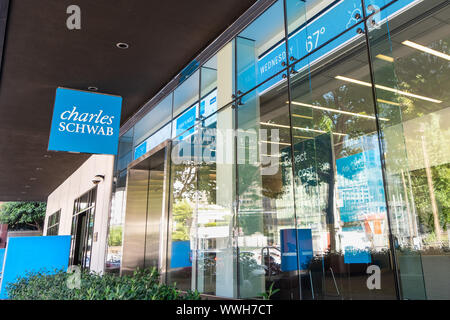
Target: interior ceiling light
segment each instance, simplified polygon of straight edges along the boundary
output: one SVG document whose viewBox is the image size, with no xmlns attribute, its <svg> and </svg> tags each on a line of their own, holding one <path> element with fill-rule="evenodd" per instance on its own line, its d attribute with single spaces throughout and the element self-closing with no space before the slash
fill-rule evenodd
<svg viewBox="0 0 450 320">
<path fill-rule="evenodd" d="M 381 54 L 378 54 L 376 57 L 379 59 L 389 62 L 394 62 L 394 58 Z"/>
<path fill-rule="evenodd" d="M 51 155 L 46 154 L 45 153 L 44 158 L 51 158 Z"/>
<path fill-rule="evenodd" d="M 90 86 L 89 85 L 88 90 L 93 91 L 98 91 L 98 88 L 94 86 Z"/>
<path fill-rule="evenodd" d="M 261 157 L 273 157 L 278 158 L 284 155 L 281 154 L 273 154 L 275 155 L 267 154 L 260 154 Z"/>
<path fill-rule="evenodd" d="M 32 181 L 36 181 L 38 179 L 34 177 L 32 177 L 28 180 Z"/>
<path fill-rule="evenodd" d="M 338 113 L 343 114 L 370 119 L 376 119 L 376 117 L 374 116 L 367 115 L 361 114 L 345 111 L 329 108 L 319 106 L 308 104 L 303 103 L 294 101 L 292 101 L 292 105 L 293 104 L 310 108 Z M 385 121 L 389 121 L 389 119 L 384 118 L 380 118 L 380 120 Z"/>
<path fill-rule="evenodd" d="M 259 142 L 264 143 L 268 144 L 266 143 L 273 144 L 285 145 L 289 146 L 290 144 L 291 143 L 286 143 L 274 141 L 264 141 L 262 140 Z"/>
<path fill-rule="evenodd" d="M 376 84 L 375 87 L 379 89 L 399 94 L 414 98 L 423 100 L 435 103 L 442 103 L 443 101 L 411 93 L 392 88 Z M 335 78 L 339 80 L 340 80 L 357 84 L 368 87 L 373 87 L 370 83 L 350 78 L 341 76 L 336 76 Z"/>
<path fill-rule="evenodd" d="M 442 52 L 437 51 L 427 47 L 408 40 L 403 42 L 402 43 L 402 44 L 426 53 L 433 55 L 450 61 L 450 55 L 446 54 Z"/>
<path fill-rule="evenodd" d="M 401 104 L 396 102 L 386 100 L 382 99 L 377 99 L 378 102 L 387 104 L 397 106 L 401 106 Z"/>
<path fill-rule="evenodd" d="M 294 129 L 308 132 L 323 133 L 327 133 L 326 131 L 313 129 L 308 128 L 292 127 Z M 290 128 L 289 126 L 285 125 L 278 124 L 266 122 L 260 122 L 260 124 L 268 126 L 284 128 Z M 331 132 L 335 135 L 342 136 L 347 136 L 347 134 Z"/>
<path fill-rule="evenodd" d="M 120 49 L 128 49 L 129 47 L 130 46 L 126 43 L 120 42 L 116 44 L 116 47 Z"/>
<path fill-rule="evenodd" d="M 309 119 L 313 119 L 313 117 L 309 116 L 302 115 L 296 114 L 292 114 L 293 117 L 295 117 Z"/>
</svg>

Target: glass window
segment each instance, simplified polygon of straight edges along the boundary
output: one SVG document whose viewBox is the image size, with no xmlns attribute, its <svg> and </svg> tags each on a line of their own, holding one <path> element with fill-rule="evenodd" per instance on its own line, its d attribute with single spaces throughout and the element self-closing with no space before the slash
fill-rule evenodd
<svg viewBox="0 0 450 320">
<path fill-rule="evenodd" d="M 203 293 L 227 297 L 236 297 L 236 273 L 235 244 L 233 240 L 234 214 L 233 206 L 235 195 L 235 174 L 233 146 L 233 110 L 230 106 L 223 109 L 216 114 L 201 122 L 198 127 L 198 139 L 196 144 L 200 156 L 196 158 L 198 163 L 197 186 L 197 198 L 195 232 L 196 244 L 197 290 Z"/>
<path fill-rule="evenodd" d="M 74 209 L 72 221 L 72 233 L 71 231 L 72 238 L 70 258 L 69 264 L 74 265 L 78 265 L 83 268 L 90 269 L 92 248 L 95 212 L 95 207 L 97 192 L 97 187 L 95 187 L 74 201 Z"/>
<path fill-rule="evenodd" d="M 236 53 L 237 75 L 237 83 L 238 95 L 247 92 L 276 74 L 283 69 L 283 65 L 286 61 L 286 45 L 284 41 L 285 37 L 283 0 L 279 0 L 262 14 L 236 37 L 237 55 Z M 267 90 L 282 79 L 281 74 L 258 88 L 260 92 Z"/>
<path fill-rule="evenodd" d="M 61 210 L 59 210 L 53 214 L 49 216 L 47 224 L 47 236 L 58 235 L 60 219 L 60 216 Z"/>
<path fill-rule="evenodd" d="M 107 253 L 105 265 L 105 272 L 114 273 L 118 274 L 120 272 L 120 268 L 122 257 L 123 229 L 123 225 L 125 220 L 126 196 L 126 173 L 128 172 L 124 171 L 114 178 L 112 197 L 111 202 L 111 211 L 109 221 L 108 232 Z"/>
<path fill-rule="evenodd" d="M 169 283 L 176 283 L 178 288 L 184 290 L 195 289 L 195 277 L 193 273 L 193 263 L 195 266 L 195 257 L 193 257 L 196 248 L 195 239 L 195 215 L 197 192 L 197 167 L 192 156 L 193 152 L 194 136 L 191 134 L 184 138 L 173 142 L 172 154 L 171 155 L 170 175 L 171 179 L 170 183 L 171 189 L 170 198 L 171 218 L 171 226 L 169 230 L 169 236 L 168 253 L 169 261 L 167 266 Z"/>
<path fill-rule="evenodd" d="M 450 192 L 450 150 L 448 141 L 450 137 L 450 97 L 448 87 L 450 79 L 450 27 L 448 23 L 450 14 L 450 6 L 444 1 L 426 1 L 412 4 L 406 13 L 402 13 L 404 6 L 412 1 L 397 1 L 379 13 L 380 19 L 374 22 L 388 20 L 387 23 L 378 22 L 371 30 L 370 35 L 371 56 L 373 65 L 375 85 L 386 168 L 387 189 L 392 231 L 395 241 L 402 293 L 404 299 L 450 299 L 450 281 L 447 274 L 450 267 L 450 238 L 449 234 L 450 216 L 449 196 Z M 391 121 L 382 121 L 387 117 Z"/>
<path fill-rule="evenodd" d="M 181 113 L 188 108 L 192 106 L 197 103 L 198 103 L 199 99 L 199 77 L 200 73 L 197 69 L 197 71 L 193 73 L 190 77 L 177 87 L 174 91 L 173 114 L 173 118 L 177 117 Z"/>
<path fill-rule="evenodd" d="M 178 137 L 177 139 L 181 140 L 185 137 L 193 134 L 195 130 L 194 126 L 197 121 L 198 117 L 199 108 L 198 107 L 198 103 L 197 103 L 191 107 L 173 120 L 172 131 L 172 138 Z M 180 135 L 183 133 L 182 137 Z"/>
<path fill-rule="evenodd" d="M 200 118 L 205 118 L 212 114 L 222 107 L 226 106 L 233 100 L 234 86 L 234 41 L 231 41 L 226 45 L 215 55 L 201 67 L 200 87 L 201 93 L 200 107 L 199 114 Z"/>
<path fill-rule="evenodd" d="M 200 117 L 205 118 L 217 111 L 217 55 L 216 55 L 201 67 L 201 87 L 201 96 L 199 113 Z M 231 96 L 229 99 L 231 100 Z"/>
<path fill-rule="evenodd" d="M 134 141 L 133 145 L 135 146 L 139 144 L 148 137 L 154 133 L 164 125 L 171 120 L 172 110 L 172 94 L 170 94 L 160 102 L 153 108 L 140 120 L 135 124 L 134 129 Z"/>
<path fill-rule="evenodd" d="M 171 159 L 171 205 L 172 215 L 170 232 L 168 276 L 169 282 L 176 282 L 178 287 L 185 289 L 196 289 L 200 292 L 226 297 L 235 297 L 237 293 L 236 278 L 235 241 L 233 241 L 234 223 L 234 211 L 233 206 L 235 194 L 234 186 L 235 182 L 235 169 L 233 152 L 234 144 L 233 126 L 234 120 L 233 109 L 229 106 L 203 120 L 193 128 L 179 136 L 173 143 Z"/>
<path fill-rule="evenodd" d="M 304 60 L 298 63 L 303 66 L 294 68 L 300 72 L 291 75 L 291 117 L 293 136 L 297 228 L 308 234 L 304 238 L 298 237 L 299 246 L 306 245 L 311 249 L 308 259 L 300 260 L 301 294 L 303 299 L 396 299 L 394 272 L 390 263 L 391 255 L 389 237 L 389 229 L 375 113 L 366 43 L 364 37 L 350 37 L 357 34 L 355 30 L 348 30 L 346 34 L 325 46 L 319 68 L 316 61 L 312 61 L 304 68 Z M 375 291 L 365 275 L 380 272 L 380 286 Z M 391 121 L 388 117 L 381 121 Z"/>
<path fill-rule="evenodd" d="M 327 0 L 297 1 L 299 0 L 286 0 L 286 4 L 290 61 L 295 61 L 314 51 L 319 51 L 313 54 L 301 64 L 296 65 L 297 71 L 303 67 L 308 65 L 308 63 L 320 58 L 323 54 L 328 52 L 324 49 L 319 49 L 326 43 L 346 30 L 354 26 L 362 21 L 363 15 L 361 0 L 345 0 L 341 1 Z M 348 33 L 341 36 L 341 43 L 356 36 L 356 33 Z"/>
<path fill-rule="evenodd" d="M 237 178 L 238 208 L 237 224 L 238 244 L 239 298 L 252 298 L 259 297 L 270 288 L 281 290 L 271 297 L 277 299 L 291 299 L 298 298 L 298 263 L 297 259 L 293 180 L 291 162 L 291 141 L 288 96 L 287 88 L 282 80 L 271 89 L 257 90 L 252 91 L 245 97 L 245 101 L 237 109 Z"/>
<path fill-rule="evenodd" d="M 171 135 L 172 123 L 170 122 L 163 127 L 141 143 L 141 144 L 137 145 L 134 150 L 134 160 L 135 160 L 154 148 L 166 140 L 171 138 Z"/>
<path fill-rule="evenodd" d="M 119 141 L 118 154 L 115 160 L 115 171 L 117 172 L 122 170 L 126 168 L 128 165 L 133 159 L 133 134 L 134 128 L 131 128 L 131 129 L 121 136 L 120 135 Z"/>
</svg>

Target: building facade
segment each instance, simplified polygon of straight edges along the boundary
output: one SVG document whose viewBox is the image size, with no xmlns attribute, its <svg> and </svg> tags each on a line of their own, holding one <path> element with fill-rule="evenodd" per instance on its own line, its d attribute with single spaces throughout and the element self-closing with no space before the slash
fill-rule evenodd
<svg viewBox="0 0 450 320">
<path fill-rule="evenodd" d="M 110 155 L 93 155 L 84 163 L 56 189 L 50 194 L 47 201 L 46 218 L 44 222 L 44 235 L 48 236 L 57 235 L 72 235 L 70 264 L 79 265 L 99 273 L 103 272 L 104 268 L 107 243 L 108 221 L 110 209 L 114 161 L 114 157 Z"/>
<path fill-rule="evenodd" d="M 449 120 L 450 100 L 450 2 L 440 0 L 277 0 L 253 17 L 250 12 L 238 21 L 248 21 L 241 28 L 232 28 L 232 35 L 203 61 L 195 60 L 183 70 L 176 86 L 152 99 L 132 120 L 123 125 L 113 172 L 111 202 L 95 201 L 110 207 L 106 256 L 98 248 L 97 267 L 105 259 L 104 271 L 126 274 L 138 267 L 158 267 L 165 282 L 174 283 L 182 290 L 194 289 L 206 294 L 235 298 L 256 298 L 271 288 L 281 289 L 272 297 L 278 299 L 450 299 L 449 205 L 450 177 Z M 106 240 L 106 230 L 97 236 Z M 63 230 L 71 230 L 69 221 Z"/>
</svg>

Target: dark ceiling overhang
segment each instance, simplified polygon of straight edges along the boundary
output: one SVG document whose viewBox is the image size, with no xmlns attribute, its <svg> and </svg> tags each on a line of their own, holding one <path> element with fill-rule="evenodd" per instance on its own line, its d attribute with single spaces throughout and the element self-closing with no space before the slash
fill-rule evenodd
<svg viewBox="0 0 450 320">
<path fill-rule="evenodd" d="M 161 1 L 139 0 L 75 0 L 10 0 L 0 84 L 0 201 L 46 200 L 47 196 L 86 160 L 90 155 L 47 151 L 47 147 L 55 90 L 59 86 L 85 90 L 90 86 L 98 87 L 101 92 L 123 96 L 122 123 L 132 118 L 136 111 L 155 95 L 209 44 L 257 1 L 255 0 L 192 0 L 188 1 L 170 0 Z M 81 9 L 81 30 L 68 30 L 66 26 L 67 6 L 77 4 Z M 117 42 L 127 42 L 131 47 L 126 50 L 116 48 Z"/>
</svg>

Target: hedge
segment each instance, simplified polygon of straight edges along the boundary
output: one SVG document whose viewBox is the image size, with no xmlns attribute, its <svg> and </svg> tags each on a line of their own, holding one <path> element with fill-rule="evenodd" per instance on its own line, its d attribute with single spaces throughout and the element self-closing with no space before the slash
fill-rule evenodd
<svg viewBox="0 0 450 320">
<path fill-rule="evenodd" d="M 18 278 L 16 282 L 8 284 L 6 289 L 8 294 L 9 299 L 14 300 L 200 300 L 200 296 L 198 292 L 190 291 L 183 293 L 174 286 L 159 283 L 159 275 L 156 269 L 147 269 L 145 270 L 136 270 L 133 275 L 118 276 L 111 274 L 106 274 L 102 275 L 87 271 L 81 271 L 80 276 L 80 280 L 78 288 L 68 285 L 68 279 L 74 275 L 61 270 L 56 270 L 51 273 L 44 270 L 39 272 L 33 272 L 29 273 L 23 277 Z"/>
</svg>

